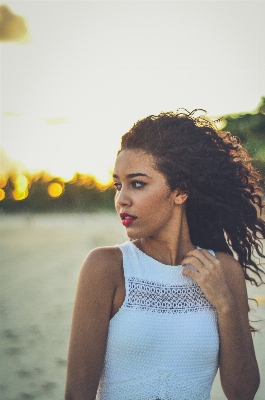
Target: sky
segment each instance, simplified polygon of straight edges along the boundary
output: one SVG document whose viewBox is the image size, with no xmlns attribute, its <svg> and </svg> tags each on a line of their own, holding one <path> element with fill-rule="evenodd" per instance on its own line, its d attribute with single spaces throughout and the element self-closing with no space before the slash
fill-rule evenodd
<svg viewBox="0 0 265 400">
<path fill-rule="evenodd" d="M 209 116 L 218 117 L 230 113 L 254 111 L 265 92 L 265 49 L 264 45 L 265 29 L 264 19 L 265 2 L 260 1 L 54 1 L 3 1 L 15 15 L 24 17 L 19 26 L 21 38 L 27 29 L 27 34 L 18 41 L 1 39 L 1 146 L 8 156 L 23 163 L 30 170 L 44 170 L 69 180 L 76 171 L 95 175 L 103 184 L 109 179 L 115 160 L 121 137 L 137 120 L 162 111 L 175 111 L 181 107 L 191 110 L 198 108 L 206 109 Z"/>
</svg>

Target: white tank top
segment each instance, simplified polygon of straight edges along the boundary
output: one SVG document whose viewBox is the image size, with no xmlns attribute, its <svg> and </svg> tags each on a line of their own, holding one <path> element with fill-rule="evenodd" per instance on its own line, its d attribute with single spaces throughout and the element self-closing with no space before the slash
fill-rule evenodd
<svg viewBox="0 0 265 400">
<path fill-rule="evenodd" d="M 208 302 L 197 283 L 189 277 L 181 275 L 184 267 L 166 265 L 161 263 L 142 252 L 132 242 L 128 241 L 119 246 L 123 254 L 123 265 L 125 280 L 126 295 L 124 302 L 119 310 L 110 321 L 103 369 L 96 398 L 98 400 L 209 400 L 211 387 L 218 368 L 219 337 L 217 323 L 217 314 L 215 308 Z"/>
</svg>

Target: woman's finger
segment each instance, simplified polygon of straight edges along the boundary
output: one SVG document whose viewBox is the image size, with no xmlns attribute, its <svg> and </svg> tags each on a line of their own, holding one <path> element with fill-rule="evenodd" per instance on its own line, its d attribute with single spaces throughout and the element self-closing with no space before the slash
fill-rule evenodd
<svg viewBox="0 0 265 400">
<path fill-rule="evenodd" d="M 190 264 L 194 267 L 199 271 L 203 268 L 204 268 L 204 264 L 197 258 L 193 256 L 189 256 L 191 257 L 185 257 L 181 264 L 183 266 Z"/>
<path fill-rule="evenodd" d="M 209 252 L 208 250 L 204 249 L 202 249 L 201 252 L 204 256 L 206 256 L 209 260 L 215 264 L 216 261 L 218 261 L 216 257 Z"/>
<path fill-rule="evenodd" d="M 183 261 L 185 261 L 191 257 L 198 259 L 205 268 L 209 267 L 209 268 L 216 264 L 217 264 L 218 260 L 213 256 L 207 250 L 203 250 L 195 249 L 197 250 L 193 250 L 187 253 L 186 256 Z"/>
<path fill-rule="evenodd" d="M 197 282 L 198 277 L 199 273 L 194 270 L 190 268 L 186 267 L 186 269 L 185 267 L 182 273 L 183 275 L 191 277 L 193 280 Z"/>
</svg>

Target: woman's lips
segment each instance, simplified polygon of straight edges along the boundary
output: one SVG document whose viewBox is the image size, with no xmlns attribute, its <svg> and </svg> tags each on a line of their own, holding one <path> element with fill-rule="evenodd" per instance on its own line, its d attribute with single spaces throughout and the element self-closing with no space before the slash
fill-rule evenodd
<svg viewBox="0 0 265 400">
<path fill-rule="evenodd" d="M 122 220 L 122 224 L 126 227 L 130 225 L 137 217 L 131 215 L 127 213 L 120 213 L 120 217 Z"/>
<path fill-rule="evenodd" d="M 134 218 L 128 218 L 130 219 L 126 219 L 122 220 L 122 224 L 126 227 L 127 227 L 136 219 Z"/>
</svg>

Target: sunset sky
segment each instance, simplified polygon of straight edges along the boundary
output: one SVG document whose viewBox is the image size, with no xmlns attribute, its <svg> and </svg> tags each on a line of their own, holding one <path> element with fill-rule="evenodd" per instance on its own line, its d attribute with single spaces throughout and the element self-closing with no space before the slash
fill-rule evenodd
<svg viewBox="0 0 265 400">
<path fill-rule="evenodd" d="M 14 14 L 24 17 L 28 28 L 27 35 L 19 41 L 2 39 L 1 52 L 1 145 L 8 156 L 23 163 L 29 170 L 45 169 L 53 174 L 69 178 L 77 171 L 94 175 L 103 182 L 107 181 L 113 166 L 121 135 L 127 131 L 135 121 L 148 115 L 184 107 L 190 110 L 197 108 L 207 109 L 209 116 L 218 117 L 224 114 L 254 110 L 265 93 L 265 49 L 264 45 L 265 29 L 264 19 L 265 2 L 261 1 L 44 1 L 6 1 L 5 3 Z"/>
</svg>

